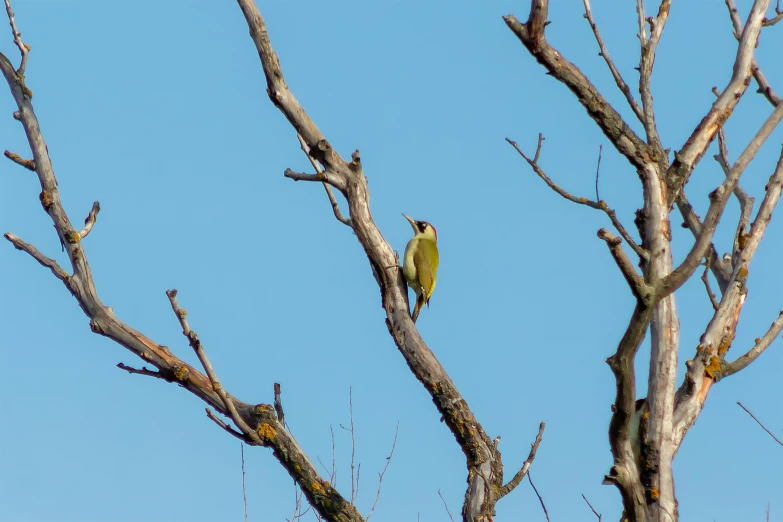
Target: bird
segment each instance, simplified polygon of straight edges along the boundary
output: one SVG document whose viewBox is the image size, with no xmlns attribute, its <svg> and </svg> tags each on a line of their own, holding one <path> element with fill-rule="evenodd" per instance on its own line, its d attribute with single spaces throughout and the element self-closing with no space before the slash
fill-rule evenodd
<svg viewBox="0 0 783 522">
<path fill-rule="evenodd" d="M 403 271 L 407 284 L 416 294 L 416 302 L 411 317 L 415 324 L 421 309 L 425 303 L 428 305 L 436 284 L 437 271 L 439 264 L 439 254 L 437 244 L 437 230 L 428 222 L 415 220 L 403 213 L 403 215 L 413 228 L 414 236 L 408 243 L 405 250 L 403 262 Z"/>
</svg>

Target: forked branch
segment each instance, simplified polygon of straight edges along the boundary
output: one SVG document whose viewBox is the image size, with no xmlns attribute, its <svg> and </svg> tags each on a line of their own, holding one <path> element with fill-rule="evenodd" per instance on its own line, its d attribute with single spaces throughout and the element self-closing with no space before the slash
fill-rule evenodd
<svg viewBox="0 0 783 522">
<path fill-rule="evenodd" d="M 690 174 L 704 154 L 718 131 L 730 116 L 745 91 L 750 80 L 753 61 L 753 54 L 765 15 L 769 6 L 770 0 L 754 0 L 748 19 L 742 30 L 731 78 L 728 84 L 706 115 L 698 125 L 679 152 L 675 153 L 675 158 L 666 175 L 668 202 L 673 202 L 686 183 Z"/>
<path fill-rule="evenodd" d="M 501 488 L 499 496 L 501 498 L 505 496 L 515 489 L 521 482 L 527 474 L 536 455 L 537 451 L 542 439 L 545 427 L 545 423 L 541 422 L 539 428 L 538 433 L 531 447 L 530 453 L 520 469 L 508 483 Z"/>
<path fill-rule="evenodd" d="M 503 17 L 506 24 L 528 50 L 547 70 L 555 78 L 571 90 L 588 113 L 621 154 L 638 170 L 644 169 L 645 165 L 650 161 L 654 154 L 648 146 L 623 120 L 621 116 L 582 72 L 582 71 L 551 46 L 545 37 L 549 0 L 532 0 L 530 13 L 527 22 L 523 24 L 512 14 Z"/>
<path fill-rule="evenodd" d="M 585 11 L 585 16 L 592 30 L 600 50 L 599 54 L 605 61 L 614 79 L 616 84 L 625 97 L 630 107 L 641 123 L 644 123 L 644 115 L 641 108 L 635 99 L 630 89 L 612 60 L 607 49 L 596 23 L 593 18 L 592 12 L 589 0 L 583 0 Z"/>
<path fill-rule="evenodd" d="M 753 76 L 757 83 L 758 87 L 757 92 L 763 95 L 773 105 L 778 105 L 781 101 L 780 97 L 775 93 L 760 68 L 754 55 L 751 65 L 751 69 Z M 743 25 L 740 19 L 734 0 L 725 0 L 734 29 L 734 36 L 739 41 L 743 32 Z M 776 17 L 770 20 L 765 20 L 762 25 L 766 27 L 775 24 L 783 17 L 783 12 L 780 8 L 780 0 L 777 1 L 776 8 Z"/>
<path fill-rule="evenodd" d="M 108 337 L 135 354 L 158 371 L 120 366 L 123 370 L 175 382 L 201 399 L 220 413 L 231 417 L 246 432 L 239 435 L 246 441 L 251 436 L 257 444 L 272 448 L 277 459 L 303 489 L 309 501 L 327 521 L 361 522 L 362 518 L 356 509 L 323 480 L 297 443 L 279 422 L 272 406 L 264 404 L 254 405 L 242 402 L 232 397 L 221 387 L 196 337 L 189 328 L 172 294 L 172 306 L 178 314 L 185 333 L 208 372 L 209 377 L 172 354 L 168 348 L 153 341 L 120 320 L 111 309 L 100 301 L 81 240 L 93 228 L 98 210 L 96 203 L 81 230 L 75 230 L 62 205 L 57 182 L 49 155 L 31 101 L 31 92 L 26 85 L 19 69 L 14 69 L 7 57 L 0 52 L 0 70 L 7 82 L 18 109 L 14 115 L 23 125 L 33 157 L 36 173 L 42 188 L 39 198 L 43 209 L 51 219 L 74 272 L 70 275 L 53 260 L 43 255 L 34 247 L 9 233 L 4 235 L 15 247 L 26 252 L 63 282 L 90 320 L 92 332 Z M 238 434 L 208 410 L 209 417 L 234 436 Z M 20 41 L 15 25 L 13 25 L 15 36 Z M 24 67 L 27 55 L 22 50 Z M 7 11 L 11 14 L 8 0 L 6 0 Z"/>
<path fill-rule="evenodd" d="M 649 255 L 643 248 L 639 246 L 616 216 L 616 212 L 607 205 L 604 200 L 593 201 L 583 197 L 574 196 L 558 185 L 550 178 L 545 173 L 538 163 L 544 139 L 543 135 L 539 133 L 536 151 L 532 159 L 526 155 L 516 142 L 508 138 L 506 140 L 525 160 L 539 177 L 553 190 L 562 197 L 574 203 L 587 206 L 594 209 L 600 210 L 606 213 L 615 228 L 625 240 L 628 244 L 641 259 L 648 259 Z"/>
<path fill-rule="evenodd" d="M 393 340 L 414 375 L 424 386 L 465 455 L 468 469 L 468 488 L 463 509 L 466 519 L 481 520 L 493 516 L 498 491 L 501 486 L 502 464 L 499 453 L 442 366 L 422 339 L 408 312 L 407 288 L 394 252 L 375 224 L 369 209 L 369 187 L 363 173 L 358 151 L 353 154 L 350 162 L 343 159 L 331 147 L 323 135 L 296 99 L 285 82 L 278 58 L 271 44 L 264 20 L 253 0 L 238 0 L 260 58 L 266 79 L 269 97 L 305 142 L 309 151 L 308 156 L 320 163 L 327 174 L 329 183 L 340 190 L 347 201 L 352 228 L 369 259 L 372 271 L 380 288 L 382 305 L 386 313 L 386 323 Z M 294 177 L 290 171 L 286 171 L 288 177 Z"/>
</svg>

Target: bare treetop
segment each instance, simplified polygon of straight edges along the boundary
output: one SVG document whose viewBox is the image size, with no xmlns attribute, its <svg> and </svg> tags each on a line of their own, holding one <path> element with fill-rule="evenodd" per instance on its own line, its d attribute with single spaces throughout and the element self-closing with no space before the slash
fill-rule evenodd
<svg viewBox="0 0 783 522">
<path fill-rule="evenodd" d="M 523 289 L 525 281 L 538 277 L 535 266 L 584 256 L 566 244 L 560 253 L 545 252 L 535 242 L 555 208 L 542 204 L 539 223 L 522 223 L 491 249 L 503 250 L 511 240 L 524 243 L 530 255 L 506 274 L 488 273 L 472 265 L 461 274 L 440 270 L 438 277 L 461 290 L 477 279 L 483 294 L 462 307 L 493 307 L 497 294 L 521 283 L 517 331 L 512 341 L 526 354 L 545 349 L 559 351 L 563 367 L 572 364 L 573 350 L 580 349 L 606 361 L 615 381 L 608 435 L 611 457 L 601 481 L 616 488 L 623 505 L 622 519 L 643 522 L 679 520 L 679 501 L 675 493 L 674 459 L 703 409 L 714 385 L 744 370 L 766 352 L 783 330 L 783 305 L 768 312 L 770 325 L 750 346 L 732 346 L 750 290 L 765 288 L 751 277 L 751 264 L 766 233 L 783 189 L 783 149 L 771 140 L 783 119 L 783 104 L 763 69 L 756 55 L 764 32 L 775 30 L 783 11 L 768 0 L 755 0 L 745 13 L 727 0 L 726 26 L 736 40 L 736 52 L 725 57 L 726 81 L 703 95 L 711 102 L 698 121 L 682 121 L 687 137 L 675 143 L 657 123 L 666 99 L 656 99 L 653 76 L 670 18 L 678 13 L 670 0 L 649 4 L 636 0 L 636 18 L 625 29 L 637 32 L 638 58 L 634 72 L 616 61 L 606 31 L 589 0 L 583 0 L 585 26 L 617 97 L 607 95 L 581 65 L 571 61 L 548 32 L 551 19 L 549 0 L 531 0 L 529 13 L 502 17 L 519 44 L 516 51 L 529 54 L 554 81 L 551 87 L 570 91 L 574 118 L 588 116 L 608 142 L 583 162 L 587 193 L 567 186 L 548 158 L 563 153 L 541 133 L 506 137 L 507 151 L 559 197 L 605 221 L 594 233 L 634 302 L 614 345 L 597 350 L 585 332 L 573 330 L 570 319 L 585 307 L 581 288 L 573 288 L 562 308 L 562 327 L 545 347 L 531 346 L 529 329 L 536 329 L 530 310 L 540 297 Z M 205 403 L 207 418 L 224 432 L 248 445 L 267 448 L 296 485 L 292 522 L 306 515 L 329 521 L 361 521 L 380 518 L 381 492 L 399 437 L 418 437 L 426 429 L 443 429 L 464 457 L 464 492 L 459 513 L 436 487 L 447 516 L 467 522 L 493 522 L 501 501 L 527 479 L 548 521 L 558 492 L 534 486 L 529 473 L 543 442 L 545 424 L 538 419 L 522 419 L 531 431 L 513 437 L 530 437 L 530 447 L 512 447 L 519 456 L 504 461 L 500 435 L 490 432 L 491 416 L 469 404 L 479 392 L 483 400 L 502 404 L 504 415 L 517 416 L 521 405 L 549 392 L 526 385 L 528 373 L 550 374 L 552 385 L 573 396 L 581 392 L 559 374 L 564 368 L 517 367 L 518 391 L 512 396 L 496 393 L 498 376 L 492 368 L 510 364 L 493 358 L 496 335 L 482 331 L 468 352 L 456 354 L 441 343 L 429 345 L 428 312 L 417 321 L 418 309 L 431 298 L 436 263 L 426 290 L 412 312 L 408 286 L 421 294 L 424 283 L 403 273 L 400 245 L 390 243 L 371 212 L 374 161 L 363 162 L 360 150 L 338 151 L 316 122 L 314 103 L 332 103 L 324 88 L 321 101 L 301 103 L 294 94 L 302 87 L 286 81 L 286 61 L 323 59 L 316 48 L 298 57 L 287 49 L 282 63 L 264 17 L 254 0 L 237 1 L 259 59 L 267 97 L 292 129 L 290 147 L 305 154 L 301 165 L 281 165 L 278 174 L 297 183 L 293 198 L 317 184 L 324 188 L 323 218 L 338 223 L 327 233 L 356 242 L 365 273 L 329 273 L 318 263 L 332 252 L 314 252 L 306 268 L 327 277 L 375 280 L 378 292 L 345 310 L 316 308 L 297 286 L 297 310 L 279 307 L 276 314 L 297 316 L 296 328 L 312 328 L 307 318 L 324 314 L 335 318 L 329 331 L 319 332 L 319 338 L 341 340 L 352 329 L 359 329 L 355 309 L 381 308 L 372 327 L 386 332 L 413 377 L 405 385 L 422 389 L 433 405 L 431 424 L 396 433 L 368 506 L 360 506 L 352 391 L 350 397 L 350 491 L 337 481 L 333 432 L 331 470 L 299 444 L 292 428 L 300 418 L 282 390 L 307 390 L 311 401 L 324 404 L 331 399 L 301 374 L 295 383 L 253 383 L 254 390 L 265 390 L 265 402 L 241 400 L 229 391 L 237 385 L 225 377 L 227 362 L 237 354 L 213 337 L 197 335 L 212 324 L 210 317 L 192 319 L 183 306 L 189 291 L 166 290 L 170 328 L 182 330 L 176 346 L 167 347 L 127 322 L 132 313 L 116 311 L 102 301 L 105 283 L 93 274 L 87 255 L 112 205 L 86 202 L 81 219 L 71 220 L 61 192 L 77 174 L 57 175 L 36 111 L 28 73 L 37 63 L 8 0 L 4 0 L 16 57 L 0 54 L 0 68 L 15 103 L 13 118 L 20 123 L 30 151 L 5 150 L 5 158 L 40 183 L 39 201 L 56 232 L 49 242 L 30 241 L 26 233 L 5 232 L 4 239 L 56 276 L 87 317 L 91 330 L 130 351 L 141 362 L 117 365 L 124 373 L 177 385 Z M 203 276 L 205 285 L 233 270 L 252 267 L 245 278 L 263 281 L 297 277 L 286 244 L 271 243 L 263 254 L 272 260 L 247 260 L 241 245 L 230 244 L 220 233 L 204 234 L 179 263 L 194 263 L 205 249 L 223 250 L 230 268 Z M 612 147 L 629 168 L 622 173 L 639 180 L 632 204 L 638 207 L 633 222 L 604 194 L 602 164 Z M 755 128 L 745 130 L 743 148 L 734 148 L 724 128 L 755 90 L 765 102 L 766 118 Z M 676 306 L 688 281 L 698 284 L 709 320 L 701 324 Z M 703 194 L 690 183 L 705 156 L 713 150 L 719 177 Z M 259 351 L 294 352 L 290 346 L 268 346 L 264 329 L 275 327 L 275 317 L 265 313 L 254 327 L 252 343 Z M 264 242 L 263 227 L 283 228 L 285 241 L 297 242 L 301 234 L 284 219 L 268 224 L 254 217 L 252 241 Z M 451 379 L 446 357 L 468 359 L 470 398 L 459 390 L 468 379 Z M 447 225 L 441 239 L 428 222 L 409 220 L 447 253 L 455 230 Z M 248 188 L 232 197 L 235 206 L 263 207 L 270 196 Z M 127 243 L 126 255 L 154 256 L 144 243 L 149 230 L 142 228 Z M 581 497 L 556 501 L 585 504 L 599 521 L 609 514 L 588 491 Z M 348 82 L 362 67 L 346 58 L 343 72 L 311 82 Z M 475 173 L 475 191 L 493 184 L 493 158 L 484 158 L 486 172 Z M 483 232 L 501 226 L 482 216 L 472 200 L 460 210 L 486 222 L 477 227 Z M 444 186 L 466 182 L 447 170 L 416 175 L 437 179 Z M 435 200 L 449 195 L 423 190 L 416 181 L 400 193 Z M 769 169 L 754 162 L 763 148 L 775 148 L 777 163 Z M 479 328 L 479 321 L 451 321 L 449 334 Z M 763 191 L 753 191 L 745 181 L 750 174 L 769 177 Z M 395 151 L 400 170 L 420 172 L 402 151 Z M 697 346 L 689 346 L 680 330 L 686 326 L 701 333 Z M 450 145 L 437 152 L 467 158 L 474 151 Z M 437 474 L 438 466 L 423 462 L 406 474 Z M 681 224 L 694 238 L 675 244 L 673 228 Z M 638 359 L 641 347 L 649 334 L 649 361 Z M 225 215 L 221 227 L 243 226 L 232 216 Z M 449 293 L 435 293 L 433 308 L 445 302 Z M 425 218 L 398 200 L 399 211 Z M 230 158 L 223 158 L 220 177 L 232 168 Z M 357 148 L 363 137 L 360 125 L 353 125 Z M 726 210 L 735 200 L 739 208 L 737 219 Z M 687 69 L 670 81 L 689 82 Z M 521 98 L 508 103 L 531 104 L 545 101 Z M 242 490 L 245 494 L 245 458 L 242 452 Z M 227 308 L 238 306 L 227 297 L 220 297 Z M 285 364 L 295 367 L 300 363 L 293 354 Z M 686 251 L 681 261 L 672 253 L 675 248 Z M 355 373 L 371 371 L 356 362 Z M 388 349 L 372 345 L 367 353 Z M 150 110 L 150 126 L 159 116 Z M 410 406 L 397 400 L 399 412 Z M 494 262 L 491 251 L 481 255 Z M 189 151 L 198 159 L 204 151 Z"/>
</svg>

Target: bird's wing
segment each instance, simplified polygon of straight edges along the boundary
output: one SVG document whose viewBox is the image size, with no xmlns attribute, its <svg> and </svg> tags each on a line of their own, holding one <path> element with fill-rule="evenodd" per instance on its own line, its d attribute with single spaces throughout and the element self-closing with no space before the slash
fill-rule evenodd
<svg viewBox="0 0 783 522">
<path fill-rule="evenodd" d="M 421 240 L 419 246 L 414 255 L 414 262 L 421 287 L 427 303 L 435 288 L 437 271 L 439 263 L 439 255 L 436 243 L 429 240 Z M 432 261 L 429 264 L 427 258 Z"/>
</svg>

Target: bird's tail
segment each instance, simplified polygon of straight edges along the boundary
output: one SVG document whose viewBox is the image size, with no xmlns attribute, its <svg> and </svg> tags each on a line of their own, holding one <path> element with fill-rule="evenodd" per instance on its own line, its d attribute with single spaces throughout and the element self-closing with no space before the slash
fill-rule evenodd
<svg viewBox="0 0 783 522">
<path fill-rule="evenodd" d="M 417 298 L 413 313 L 412 314 L 412 319 L 414 323 L 415 323 L 422 308 L 426 302 L 426 298 L 423 293 L 419 295 L 418 294 Z"/>
</svg>

